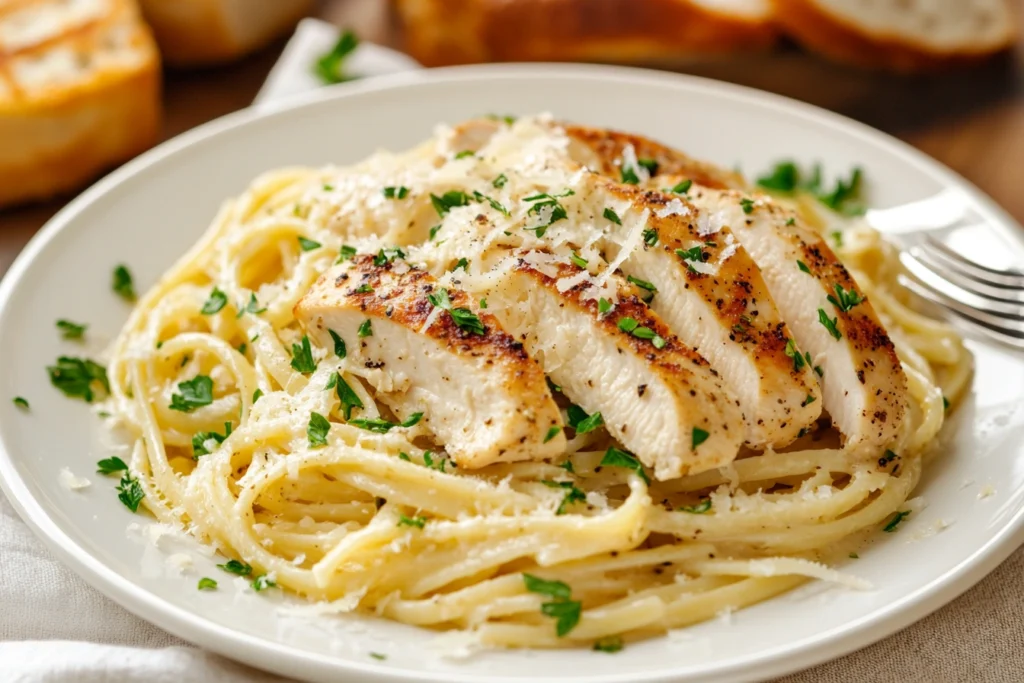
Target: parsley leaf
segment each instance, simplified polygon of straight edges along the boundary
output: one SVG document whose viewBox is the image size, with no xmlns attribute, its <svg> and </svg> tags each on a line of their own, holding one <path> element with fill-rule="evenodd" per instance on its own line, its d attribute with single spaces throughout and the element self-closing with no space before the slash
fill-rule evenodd
<svg viewBox="0 0 1024 683">
<path fill-rule="evenodd" d="M 531 204 L 526 215 L 531 216 L 537 215 L 541 222 L 538 226 L 524 228 L 529 231 L 534 231 L 538 238 L 543 237 L 547 229 L 556 222 L 568 218 L 567 209 L 557 200 L 564 197 L 575 195 L 574 190 L 568 189 L 562 193 L 554 195 L 542 193 L 527 197 L 522 200 Z"/>
<path fill-rule="evenodd" d="M 615 211 L 610 208 L 606 207 L 603 212 L 603 217 L 608 220 L 618 225 L 622 225 L 621 219 Z"/>
<path fill-rule="evenodd" d="M 754 200 L 748 198 L 744 198 L 740 200 L 740 204 L 742 208 L 744 214 L 751 214 L 754 210 Z"/>
<path fill-rule="evenodd" d="M 306 252 L 314 250 L 320 248 L 322 244 L 314 240 L 309 239 L 303 236 L 298 236 L 297 238 L 301 251 Z"/>
<path fill-rule="evenodd" d="M 261 574 L 253 579 L 251 584 L 254 591 L 256 592 L 260 592 L 267 589 L 276 587 L 277 586 L 276 582 L 265 574 Z"/>
<path fill-rule="evenodd" d="M 570 261 L 575 265 L 580 268 L 586 269 L 588 264 L 588 260 L 579 255 L 576 251 L 572 251 L 570 257 Z"/>
<path fill-rule="evenodd" d="M 593 646 L 592 650 L 608 653 L 615 653 L 621 651 L 624 646 L 623 640 L 621 636 L 607 636 L 596 641 Z"/>
<path fill-rule="evenodd" d="M 622 467 L 634 471 L 645 483 L 650 484 L 650 481 L 639 460 L 632 454 L 626 451 L 613 447 L 609 447 L 599 464 L 603 466 Z"/>
<path fill-rule="evenodd" d="M 565 494 L 556 511 L 556 515 L 561 515 L 566 513 L 566 508 L 578 502 L 583 502 L 587 499 L 585 492 L 578 488 L 571 481 L 559 482 L 544 479 L 541 483 L 551 488 L 557 488 L 565 490 Z"/>
<path fill-rule="evenodd" d="M 461 268 L 464 272 L 468 272 L 468 267 L 469 263 L 467 258 L 463 257 L 459 259 L 451 270 L 453 272 Z"/>
<path fill-rule="evenodd" d="M 419 529 L 423 529 L 427 521 L 426 517 L 420 516 L 410 518 L 403 514 L 399 514 L 399 519 L 396 526 L 401 527 L 405 526 L 414 527 Z"/>
<path fill-rule="evenodd" d="M 191 412 L 200 407 L 210 405 L 213 401 L 213 381 L 211 377 L 203 375 L 198 375 L 192 379 L 182 382 L 177 385 L 180 393 L 172 393 L 170 409 L 185 412 Z"/>
<path fill-rule="evenodd" d="M 307 427 L 307 435 L 310 447 L 318 447 L 327 445 L 327 435 L 330 429 L 330 423 L 324 416 L 316 412 L 312 412 Z"/>
<path fill-rule="evenodd" d="M 710 435 L 707 431 L 697 427 L 693 427 L 692 430 L 691 440 L 692 448 L 695 449 L 709 438 Z"/>
<path fill-rule="evenodd" d="M 114 268 L 113 274 L 112 289 L 123 298 L 128 301 L 133 301 L 137 298 L 133 283 L 133 279 L 131 274 L 125 265 L 121 264 Z"/>
<path fill-rule="evenodd" d="M 290 365 L 294 370 L 303 374 L 310 374 L 315 371 L 317 363 L 313 360 L 311 347 L 308 335 L 303 335 L 300 344 L 292 344 L 292 359 Z"/>
<path fill-rule="evenodd" d="M 839 283 L 834 286 L 836 296 L 828 295 L 827 300 L 842 312 L 847 312 L 857 305 L 865 300 L 856 290 L 845 290 Z"/>
<path fill-rule="evenodd" d="M 66 340 L 78 340 L 82 338 L 88 327 L 86 324 L 78 324 L 65 319 L 61 319 L 56 322 L 56 326 L 61 332 L 61 337 Z"/>
<path fill-rule="evenodd" d="M 475 190 L 473 194 L 474 199 L 479 202 L 486 202 L 495 210 L 505 216 L 509 216 L 510 214 L 508 210 L 500 203 L 494 199 Z"/>
<path fill-rule="evenodd" d="M 409 189 L 404 186 L 400 186 L 396 187 L 392 186 L 388 186 L 383 189 L 383 197 L 390 199 L 404 199 L 409 193 Z"/>
<path fill-rule="evenodd" d="M 217 313 L 224 308 L 227 302 L 227 297 L 225 293 L 218 288 L 214 287 L 208 298 L 204 303 L 200 312 L 204 315 L 212 315 Z"/>
<path fill-rule="evenodd" d="M 798 372 L 806 365 L 810 365 L 809 354 L 806 357 L 800 353 L 793 339 L 788 339 L 784 351 L 785 355 L 793 360 L 794 371 Z"/>
<path fill-rule="evenodd" d="M 339 253 L 339 257 L 336 263 L 340 263 L 351 259 L 357 254 L 357 250 L 355 248 L 348 245 L 343 245 L 340 249 Z"/>
<path fill-rule="evenodd" d="M 359 39 L 351 30 L 345 30 L 337 42 L 330 51 L 320 57 L 315 64 L 314 72 L 324 83 L 333 84 L 351 80 L 352 77 L 345 75 L 343 69 L 344 59 L 358 47 Z"/>
<path fill-rule="evenodd" d="M 883 529 L 884 532 L 890 533 L 894 532 L 900 523 L 912 513 L 909 509 L 905 511 L 897 511 L 892 518 Z"/>
<path fill-rule="evenodd" d="M 693 181 L 689 179 L 684 179 L 674 186 L 671 190 L 672 193 L 685 195 L 690 189 L 692 187 Z"/>
<path fill-rule="evenodd" d="M 452 157 L 456 160 L 474 156 L 474 152 L 471 150 L 463 150 L 456 154 Z"/>
<path fill-rule="evenodd" d="M 677 509 L 680 511 L 695 514 L 704 514 L 710 511 L 712 507 L 712 502 L 710 497 L 706 498 L 703 498 L 698 504 L 690 506 L 684 506 Z"/>
<path fill-rule="evenodd" d="M 225 563 L 216 565 L 219 568 L 229 573 L 241 576 L 249 576 L 252 572 L 252 567 L 248 564 L 237 560 L 231 559 Z"/>
<path fill-rule="evenodd" d="M 824 309 L 820 308 L 818 309 L 819 321 L 836 340 L 840 340 L 842 336 L 841 332 L 838 330 L 837 326 L 838 318 L 832 318 L 830 319 Z"/>
<path fill-rule="evenodd" d="M 245 313 L 258 314 L 265 312 L 268 307 L 260 307 L 255 295 L 255 293 L 250 293 L 250 299 L 245 305 L 240 307 L 236 318 L 241 318 Z"/>
<path fill-rule="evenodd" d="M 639 326 L 639 324 L 633 317 L 625 317 L 620 319 L 617 324 L 619 329 L 630 334 L 635 337 L 641 339 L 650 340 L 655 348 L 660 349 L 664 348 L 667 341 L 650 328 Z"/>
<path fill-rule="evenodd" d="M 556 632 L 558 636 L 562 637 L 571 631 L 579 622 L 582 606 L 580 601 L 571 600 L 571 588 L 562 581 L 548 581 L 524 572 L 523 578 L 526 589 L 531 592 L 552 597 L 553 601 L 542 603 L 541 608 L 542 614 L 556 619 Z"/>
<path fill-rule="evenodd" d="M 792 192 L 797 189 L 800 179 L 800 170 L 793 161 L 784 161 L 776 164 L 769 174 L 759 177 L 756 182 L 760 187 L 781 192 Z"/>
<path fill-rule="evenodd" d="M 811 274 L 809 267 L 801 260 L 797 260 L 797 264 L 799 269 L 804 273 Z"/>
<path fill-rule="evenodd" d="M 23 397 L 18 396 L 13 398 L 13 404 L 19 408 L 23 410 L 29 410 L 29 402 Z"/>
<path fill-rule="evenodd" d="M 604 424 L 603 417 L 599 411 L 589 416 L 580 406 L 573 404 L 568 408 L 568 418 L 569 426 L 573 428 L 578 435 L 587 433 L 596 429 Z"/>
<path fill-rule="evenodd" d="M 95 395 L 93 387 L 95 383 L 99 383 L 105 392 L 109 394 L 109 382 L 104 367 L 88 359 L 62 356 L 57 359 L 56 365 L 47 367 L 51 383 L 69 397 L 80 397 L 87 402 L 92 402 Z"/>
<path fill-rule="evenodd" d="M 889 449 L 887 449 L 882 457 L 879 458 L 878 462 L 879 466 L 885 467 L 891 462 L 899 457 L 899 455 L 893 451 Z"/>
<path fill-rule="evenodd" d="M 106 475 L 108 475 L 124 471 L 128 471 L 128 466 L 123 460 L 116 456 L 115 456 L 97 461 L 97 472 Z"/>
<path fill-rule="evenodd" d="M 134 477 L 128 472 L 125 472 L 116 489 L 118 493 L 118 499 L 129 509 L 133 512 L 137 512 L 139 505 L 145 496 L 145 493 L 138 479 Z"/>
<path fill-rule="evenodd" d="M 556 580 L 545 580 L 527 573 L 523 573 L 523 579 L 527 591 L 538 594 L 560 599 L 569 599 L 571 596 L 571 589 L 566 583 Z"/>
<path fill-rule="evenodd" d="M 332 380 L 336 385 L 336 392 L 340 400 L 346 421 L 350 420 L 352 411 L 355 408 L 363 409 L 364 405 L 359 397 L 345 380 L 336 372 L 332 374 Z"/>
<path fill-rule="evenodd" d="M 197 590 L 217 590 L 218 584 L 216 580 L 206 577 L 202 577 L 204 578 L 199 579 L 197 586 Z"/>
<path fill-rule="evenodd" d="M 598 302 L 598 310 L 601 315 L 606 314 L 611 311 L 613 306 L 609 300 L 601 297 Z"/>
<path fill-rule="evenodd" d="M 395 423 L 382 419 L 354 419 L 349 421 L 349 424 L 375 433 L 386 434 L 392 429 L 399 427 L 409 428 L 419 423 L 423 416 L 423 412 L 418 412 L 411 415 L 408 419 L 401 423 Z"/>
<path fill-rule="evenodd" d="M 211 452 L 206 445 L 211 440 L 220 445 L 232 432 L 232 422 L 225 422 L 225 432 L 223 435 L 217 432 L 198 432 L 192 437 L 193 458 L 196 459 L 203 455 L 207 455 Z"/>
<path fill-rule="evenodd" d="M 504 187 L 508 180 L 507 176 L 503 173 L 498 176 L 492 181 L 492 187 L 499 189 Z"/>
<path fill-rule="evenodd" d="M 648 247 L 653 247 L 657 245 L 659 238 L 658 233 L 656 229 L 645 229 L 642 234 L 644 242 Z"/>
<path fill-rule="evenodd" d="M 465 192 L 457 190 L 451 190 L 440 196 L 432 193 L 430 196 L 432 204 L 439 217 L 443 217 L 453 208 L 458 207 L 467 206 L 469 202 L 469 197 Z"/>
<path fill-rule="evenodd" d="M 357 337 L 362 338 L 373 336 L 372 323 L 370 319 L 366 319 L 359 327 L 357 331 Z"/>
<path fill-rule="evenodd" d="M 435 307 L 448 311 L 453 320 L 458 327 L 468 332 L 481 335 L 485 334 L 486 329 L 481 320 L 470 309 L 462 307 L 454 308 L 450 300 L 450 296 L 447 290 L 443 288 L 439 288 L 433 293 L 428 295 L 428 301 Z"/>
<path fill-rule="evenodd" d="M 381 248 L 378 253 L 374 258 L 373 262 L 375 266 L 380 267 L 399 258 L 404 259 L 406 255 L 399 247 L 392 247 L 390 248 Z"/>
<path fill-rule="evenodd" d="M 557 425 L 552 425 L 548 430 L 542 443 L 548 443 L 553 439 L 562 431 L 562 427 Z"/>
</svg>

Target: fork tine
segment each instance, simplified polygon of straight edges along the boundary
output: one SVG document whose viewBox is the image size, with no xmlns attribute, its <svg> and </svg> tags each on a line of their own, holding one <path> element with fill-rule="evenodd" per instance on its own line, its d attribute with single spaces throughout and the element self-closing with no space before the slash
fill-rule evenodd
<svg viewBox="0 0 1024 683">
<path fill-rule="evenodd" d="M 929 235 L 925 235 L 921 245 L 927 245 L 933 254 L 942 259 L 945 264 L 966 276 L 993 286 L 1020 289 L 1024 289 L 1024 273 L 1017 271 L 1008 271 L 993 269 L 966 258 L 949 248 L 946 244 Z"/>
<path fill-rule="evenodd" d="M 1024 305 L 1017 303 L 987 298 L 975 292 L 956 285 L 948 277 L 933 270 L 909 251 L 905 251 L 900 254 L 900 261 L 908 271 L 922 284 L 951 302 L 949 305 L 961 313 L 982 319 L 990 318 L 987 324 L 998 326 L 1004 326 L 1014 323 L 1024 332 Z M 961 307 L 970 312 L 969 314 L 960 310 Z"/>
<path fill-rule="evenodd" d="M 910 277 L 901 274 L 899 278 L 901 284 L 915 294 L 926 300 L 939 305 L 957 315 L 974 329 L 998 341 L 1017 348 L 1024 349 L 1024 325 L 992 316 L 972 309 L 932 290 Z M 1007 324 L 1014 325 L 1006 328 Z"/>
<path fill-rule="evenodd" d="M 965 272 L 960 266 L 953 263 L 942 252 L 926 244 L 914 245 L 908 249 L 911 256 L 930 270 L 962 289 L 990 299 L 1024 305 L 1024 288 L 1004 286 L 997 286 L 988 281 L 982 281 Z"/>
</svg>

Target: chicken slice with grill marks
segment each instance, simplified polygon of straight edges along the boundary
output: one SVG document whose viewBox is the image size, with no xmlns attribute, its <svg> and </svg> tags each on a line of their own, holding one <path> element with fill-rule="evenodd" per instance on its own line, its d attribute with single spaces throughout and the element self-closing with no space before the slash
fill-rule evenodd
<svg viewBox="0 0 1024 683">
<path fill-rule="evenodd" d="M 295 307 L 296 317 L 319 346 L 334 349 L 332 332 L 345 342 L 349 367 L 375 387 L 377 399 L 391 408 L 401 420 L 422 411 L 422 423 L 432 432 L 460 467 L 478 468 L 491 463 L 554 457 L 566 449 L 560 412 L 550 393 L 540 366 L 529 356 L 522 345 L 503 330 L 497 319 L 486 312 L 475 311 L 466 293 L 440 288 L 432 276 L 399 258 L 377 266 L 373 256 L 361 255 L 327 270 Z"/>
<path fill-rule="evenodd" d="M 703 210 L 714 213 L 722 224 L 728 224 L 758 265 L 777 305 L 795 335 L 796 345 L 810 365 L 820 367 L 824 408 L 844 437 L 844 444 L 850 448 L 864 447 L 873 453 L 895 440 L 908 406 L 908 384 L 893 344 L 870 302 L 864 297 L 856 282 L 819 234 L 803 226 L 797 216 L 768 197 L 694 186 L 690 193 L 692 202 Z"/>
<path fill-rule="evenodd" d="M 609 283 L 617 303 L 604 314 L 597 288 L 584 270 L 549 254 L 530 252 L 520 256 L 504 278 L 488 294 L 489 307 L 501 320 L 504 327 L 522 342 L 564 394 L 590 414 L 601 412 L 607 430 L 661 479 L 669 479 L 727 464 L 735 458 L 744 436 L 744 423 L 736 400 L 704 358 L 678 341 L 661 319 L 634 294 L 631 287 L 614 276 Z"/>
</svg>

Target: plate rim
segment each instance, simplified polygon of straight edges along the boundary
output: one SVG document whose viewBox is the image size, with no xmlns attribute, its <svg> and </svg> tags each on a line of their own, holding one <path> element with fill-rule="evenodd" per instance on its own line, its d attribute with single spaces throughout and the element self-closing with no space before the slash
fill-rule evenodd
<svg viewBox="0 0 1024 683">
<path fill-rule="evenodd" d="M 686 91 L 700 91 L 728 99 L 742 106 L 767 107 L 811 121 L 821 127 L 851 134 L 915 167 L 921 173 L 965 190 L 989 223 L 1013 243 L 1024 248 L 1023 230 L 1014 218 L 975 185 L 940 162 L 895 137 L 847 117 L 801 101 L 749 87 L 691 75 L 620 66 L 539 63 L 458 66 L 394 74 L 324 88 L 225 115 L 169 139 L 107 174 L 63 207 L 32 237 L 0 281 L 0 325 L 9 312 L 9 302 L 21 279 L 44 248 L 69 226 L 82 211 L 126 180 L 184 150 L 230 130 L 325 102 L 432 82 L 462 82 L 494 77 L 516 80 L 528 78 L 577 79 L 628 82 Z M 204 649 L 284 675 L 357 675 L 369 683 L 402 683 L 410 681 L 476 681 L 477 675 L 423 671 L 411 672 L 388 671 L 381 666 L 302 650 L 214 623 L 123 579 L 118 574 L 63 532 L 20 475 L 0 431 L 0 486 L 23 521 L 66 566 L 97 590 L 136 616 Z M 800 641 L 791 642 L 727 664 L 635 674 L 587 675 L 595 683 L 666 683 L 676 680 L 746 681 L 789 674 L 853 652 L 889 636 L 951 602 L 990 573 L 1024 542 L 1024 507 L 989 540 L 943 574 L 875 612 Z M 536 679 L 517 677 L 500 679 L 508 683 L 525 683 Z"/>
</svg>

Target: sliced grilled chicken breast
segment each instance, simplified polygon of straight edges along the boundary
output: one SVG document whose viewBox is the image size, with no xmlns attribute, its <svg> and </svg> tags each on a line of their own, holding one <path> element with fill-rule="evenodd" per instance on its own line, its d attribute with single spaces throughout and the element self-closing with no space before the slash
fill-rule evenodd
<svg viewBox="0 0 1024 683">
<path fill-rule="evenodd" d="M 600 313 L 600 298 L 592 296 L 595 288 L 581 267 L 548 259 L 538 266 L 534 252 L 522 255 L 505 279 L 488 294 L 489 310 L 493 310 L 507 330 L 523 342 L 530 353 L 569 398 L 590 414 L 600 412 L 610 433 L 655 472 L 657 479 L 669 479 L 727 464 L 733 460 L 743 439 L 744 427 L 737 403 L 704 358 L 681 344 L 662 321 L 624 283 L 616 282 L 617 304 L 605 314 Z"/>
<path fill-rule="evenodd" d="M 818 384 L 810 366 L 794 366 L 791 347 L 786 348 L 792 335 L 774 303 L 757 265 L 727 228 L 720 227 L 681 197 L 641 190 L 605 181 L 606 195 L 620 207 L 622 201 L 629 202 L 629 212 L 649 211 L 643 241 L 621 264 L 622 271 L 634 281 L 657 289 L 649 306 L 661 316 L 681 341 L 707 359 L 739 401 L 747 424 L 745 441 L 754 448 L 781 447 L 791 443 L 820 416 L 821 404 Z M 604 217 L 608 233 L 620 232 L 629 219 Z M 609 258 L 616 257 L 621 240 L 606 240 L 605 249 Z"/>
<path fill-rule="evenodd" d="M 728 224 L 758 265 L 777 306 L 793 332 L 799 352 L 809 354 L 810 365 L 820 367 L 824 407 L 845 438 L 846 447 L 883 447 L 895 438 L 908 404 L 907 381 L 893 344 L 870 303 L 863 296 L 850 274 L 818 234 L 801 226 L 796 216 L 765 196 L 752 197 L 734 191 L 694 188 L 690 198 L 697 207 L 720 216 L 721 223 Z"/>
<path fill-rule="evenodd" d="M 477 468 L 491 463 L 552 457 L 565 450 L 565 437 L 550 428 L 562 426 L 562 420 L 539 365 L 529 357 L 522 344 L 504 332 L 497 318 L 475 309 L 464 292 L 441 289 L 429 274 L 399 259 L 377 266 L 373 256 L 363 255 L 329 269 L 296 305 L 295 316 L 320 346 L 335 349 L 331 330 L 345 342 L 350 366 L 376 389 L 377 398 L 403 419 L 422 411 L 424 423 L 460 467 Z M 447 306 L 440 309 L 428 297 Z"/>
</svg>

